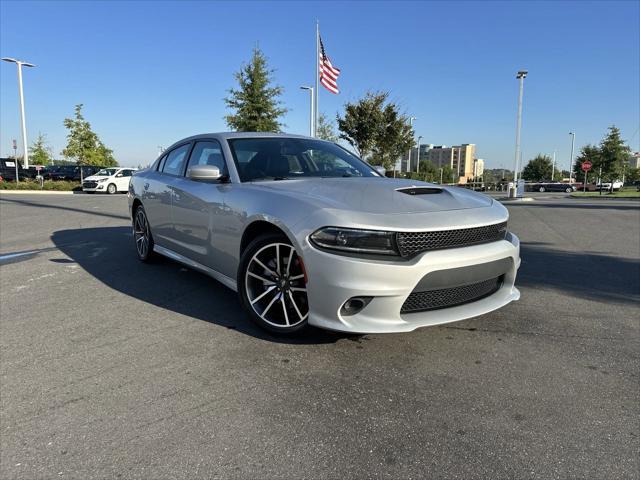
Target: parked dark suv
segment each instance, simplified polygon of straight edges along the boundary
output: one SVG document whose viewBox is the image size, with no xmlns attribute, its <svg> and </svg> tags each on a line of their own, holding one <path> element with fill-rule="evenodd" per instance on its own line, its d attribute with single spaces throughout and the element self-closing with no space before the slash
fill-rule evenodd
<svg viewBox="0 0 640 480">
<path fill-rule="evenodd" d="M 19 180 L 24 180 L 36 177 L 35 176 L 35 172 L 23 168 L 20 162 L 12 158 L 0 158 L 0 176 L 3 181 L 15 181 L 16 177 L 16 164 L 17 162 Z"/>
<path fill-rule="evenodd" d="M 81 179 L 93 175 L 104 167 L 98 166 L 86 165 L 82 166 L 72 165 L 61 165 L 59 166 L 47 167 L 47 168 L 43 175 L 45 179 L 56 180 L 62 180 L 81 181 Z"/>
</svg>

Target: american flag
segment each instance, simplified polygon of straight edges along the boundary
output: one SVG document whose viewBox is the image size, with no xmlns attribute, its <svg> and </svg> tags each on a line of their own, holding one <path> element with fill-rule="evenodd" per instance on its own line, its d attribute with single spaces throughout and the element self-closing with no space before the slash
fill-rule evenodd
<svg viewBox="0 0 640 480">
<path fill-rule="evenodd" d="M 333 66 L 329 58 L 326 54 L 321 38 L 320 39 L 320 49 L 319 68 L 319 76 L 320 82 L 326 89 L 335 94 L 339 94 L 337 83 L 337 79 L 340 74 L 340 69 Z"/>
</svg>

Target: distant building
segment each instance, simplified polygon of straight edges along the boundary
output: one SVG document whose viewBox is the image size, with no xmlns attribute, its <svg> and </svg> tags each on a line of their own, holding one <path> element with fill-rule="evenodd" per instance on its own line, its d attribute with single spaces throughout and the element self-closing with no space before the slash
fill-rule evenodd
<svg viewBox="0 0 640 480">
<path fill-rule="evenodd" d="M 428 149 L 425 149 L 425 153 L 424 158 L 421 152 L 421 160 L 429 160 L 438 168 L 448 166 L 454 171 L 454 177 L 452 180 L 457 183 L 465 183 L 474 176 L 475 144 L 461 144 L 463 145 L 447 147 L 446 145 L 432 146 Z M 484 169 L 484 162 L 482 162 L 482 169 Z"/>
<path fill-rule="evenodd" d="M 640 152 L 635 152 L 629 157 L 628 162 L 629 167 L 632 168 L 637 169 L 635 168 L 640 168 Z"/>
<path fill-rule="evenodd" d="M 476 179 L 483 176 L 484 170 L 484 160 L 482 159 L 475 159 L 474 162 L 474 176 Z"/>
</svg>

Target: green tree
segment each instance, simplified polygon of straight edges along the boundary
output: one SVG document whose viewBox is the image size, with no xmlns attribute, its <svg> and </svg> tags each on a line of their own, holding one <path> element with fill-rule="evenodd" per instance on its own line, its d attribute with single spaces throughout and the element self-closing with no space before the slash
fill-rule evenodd
<svg viewBox="0 0 640 480">
<path fill-rule="evenodd" d="M 46 135 L 39 133 L 38 136 L 29 149 L 29 153 L 30 161 L 35 165 L 47 165 L 52 163 L 52 151 L 48 144 L 46 140 Z"/>
<path fill-rule="evenodd" d="M 589 144 L 582 147 L 574 165 L 573 174 L 576 180 L 581 182 L 585 179 L 585 174 L 581 167 L 584 162 L 588 160 L 592 163 L 592 169 L 588 172 L 587 181 L 589 177 L 594 178 L 593 173 L 599 168 L 600 162 L 600 150 L 598 146 Z"/>
<path fill-rule="evenodd" d="M 620 131 L 614 124 L 608 128 L 609 132 L 603 139 L 600 144 L 599 164 L 597 167 L 597 171 L 603 182 L 612 182 L 622 178 L 624 164 L 627 160 L 631 152 L 630 149 L 621 138 Z"/>
<path fill-rule="evenodd" d="M 238 131 L 273 132 L 280 132 L 283 125 L 279 120 L 288 110 L 282 107 L 282 103 L 279 99 L 283 92 L 283 86 L 272 86 L 272 75 L 274 71 L 267 66 L 267 59 L 260 49 L 255 47 L 250 63 L 242 66 L 240 71 L 233 75 L 238 83 L 239 89 L 229 89 L 229 96 L 224 100 L 228 108 L 235 112 L 224 117 L 229 128 Z"/>
<path fill-rule="evenodd" d="M 338 142 L 339 138 L 334 129 L 334 124 L 324 113 L 320 113 L 318 120 L 318 122 L 316 134 L 318 138 L 329 141 L 334 142 Z"/>
<path fill-rule="evenodd" d="M 547 155 L 538 154 L 536 157 L 529 161 L 522 171 L 522 178 L 531 181 L 548 181 L 554 178 L 554 180 L 560 180 L 561 172 L 557 171 L 553 172 L 553 164 L 551 158 Z"/>
<path fill-rule="evenodd" d="M 96 133 L 92 131 L 90 123 L 86 121 L 82 114 L 82 104 L 75 105 L 75 119 L 66 118 L 63 125 L 68 129 L 67 140 L 67 145 L 61 154 L 68 160 L 75 160 L 76 164 L 87 165 L 93 165 L 109 167 L 118 165 L 111 151 L 101 141 Z"/>
<path fill-rule="evenodd" d="M 385 92 L 368 92 L 365 97 L 354 103 L 346 103 L 345 108 L 345 114 L 343 118 L 337 117 L 340 138 L 344 139 L 354 147 L 362 158 L 366 158 L 372 165 L 382 165 L 388 170 L 392 169 L 398 157 L 414 145 L 414 134 L 406 116 L 399 112 L 399 108 L 394 102 L 388 102 L 389 93 Z"/>
</svg>

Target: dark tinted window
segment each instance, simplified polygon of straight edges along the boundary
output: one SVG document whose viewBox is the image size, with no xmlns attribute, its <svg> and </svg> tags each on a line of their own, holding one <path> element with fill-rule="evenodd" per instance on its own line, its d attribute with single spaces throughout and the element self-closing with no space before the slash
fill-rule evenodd
<svg viewBox="0 0 640 480">
<path fill-rule="evenodd" d="M 132 171 L 130 170 L 124 170 L 121 172 L 123 177 L 128 177 L 132 176 Z"/>
<path fill-rule="evenodd" d="M 375 177 L 380 175 L 364 162 L 349 152 L 335 144 L 329 142 L 300 138 L 274 137 L 272 138 L 256 138 L 230 139 L 229 143 L 242 181 L 284 179 L 290 179 L 302 177 Z"/>
<path fill-rule="evenodd" d="M 183 175 L 186 158 L 188 152 L 191 144 L 186 144 L 175 149 L 168 153 L 166 160 L 162 168 L 162 172 L 173 175 Z"/>
<path fill-rule="evenodd" d="M 222 176 L 228 176 L 228 170 L 221 149 L 219 142 L 213 140 L 209 141 L 201 141 L 196 143 L 195 145 L 189 161 L 188 168 L 200 165 L 209 165 L 218 167 Z"/>
</svg>

